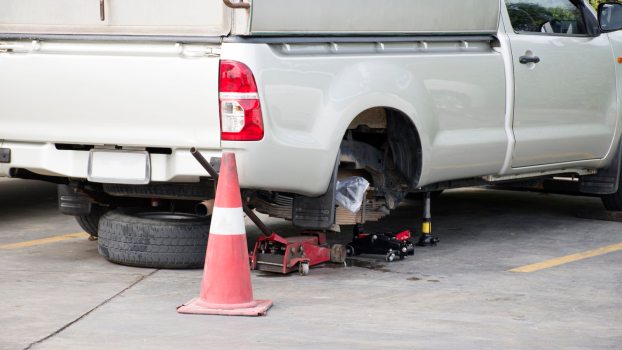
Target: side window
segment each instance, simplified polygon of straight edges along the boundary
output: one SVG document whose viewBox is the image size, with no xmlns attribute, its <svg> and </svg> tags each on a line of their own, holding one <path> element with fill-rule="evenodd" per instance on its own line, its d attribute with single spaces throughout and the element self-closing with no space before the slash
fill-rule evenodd
<svg viewBox="0 0 622 350">
<path fill-rule="evenodd" d="M 587 34 L 587 30 L 580 6 L 580 0 L 506 0 L 506 3 L 512 26 L 517 33 L 525 32 L 526 33 L 533 32 L 558 35 L 580 35 Z"/>
</svg>

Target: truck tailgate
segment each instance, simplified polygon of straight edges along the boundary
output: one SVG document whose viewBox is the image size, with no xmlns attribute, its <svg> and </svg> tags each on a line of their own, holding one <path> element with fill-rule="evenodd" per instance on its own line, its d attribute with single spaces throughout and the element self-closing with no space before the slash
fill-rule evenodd
<svg viewBox="0 0 622 350">
<path fill-rule="evenodd" d="M 2 99 L 2 111 L 0 115 L 0 140 L 46 142 L 95 145 L 114 145 L 148 147 L 185 147 L 218 148 L 220 144 L 220 132 L 218 90 L 219 57 L 209 54 L 218 48 L 205 45 L 185 45 L 172 43 L 150 44 L 116 43 L 0 41 L 0 95 Z"/>
</svg>

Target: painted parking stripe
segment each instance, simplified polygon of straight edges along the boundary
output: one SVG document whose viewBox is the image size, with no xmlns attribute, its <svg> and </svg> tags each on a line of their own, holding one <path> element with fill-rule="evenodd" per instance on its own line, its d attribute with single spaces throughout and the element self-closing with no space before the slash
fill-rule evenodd
<svg viewBox="0 0 622 350">
<path fill-rule="evenodd" d="M 14 249 L 30 247 L 34 246 L 47 244 L 67 240 L 79 238 L 86 238 L 90 236 L 90 235 L 84 232 L 77 232 L 79 233 L 74 233 L 55 236 L 39 239 L 27 241 L 8 244 L 4 244 L 0 245 L 0 249 Z"/>
<path fill-rule="evenodd" d="M 619 243 L 587 251 L 552 259 L 537 263 L 511 269 L 510 272 L 525 273 L 535 272 L 541 270 L 562 265 L 565 264 L 590 258 L 618 251 L 622 251 L 622 243 Z"/>
</svg>

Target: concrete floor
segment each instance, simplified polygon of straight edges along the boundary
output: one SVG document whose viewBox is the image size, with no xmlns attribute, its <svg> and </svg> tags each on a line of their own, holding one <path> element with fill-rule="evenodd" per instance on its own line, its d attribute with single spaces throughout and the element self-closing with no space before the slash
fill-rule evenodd
<svg viewBox="0 0 622 350">
<path fill-rule="evenodd" d="M 434 228 L 443 241 L 437 248 L 418 248 L 414 257 L 390 264 L 372 256 L 357 258 L 356 267 L 312 269 L 310 276 L 289 275 L 285 277 L 253 272 L 255 297 L 274 299 L 275 305 L 265 318 L 243 318 L 179 315 L 174 308 L 198 295 L 201 270 L 173 271 L 132 268 L 111 264 L 98 256 L 95 242 L 82 238 L 16 249 L 0 249 L 0 349 L 184 349 L 227 347 L 232 348 L 369 349 L 388 348 L 427 349 L 622 349 L 622 250 L 532 273 L 512 273 L 507 269 L 622 242 L 622 223 L 578 219 L 574 214 L 581 209 L 601 209 L 599 200 L 592 198 L 486 190 L 447 191 L 434 204 Z M 42 183 L 17 180 L 0 180 L 0 245 L 82 231 L 72 218 L 57 214 L 55 186 Z M 388 229 L 418 228 L 418 204 L 412 201 L 403 206 L 394 216 L 368 229 Z M 268 224 L 280 231 L 293 231 L 286 223 L 272 220 Z M 251 226 L 247 226 L 252 237 L 258 233 Z"/>
</svg>

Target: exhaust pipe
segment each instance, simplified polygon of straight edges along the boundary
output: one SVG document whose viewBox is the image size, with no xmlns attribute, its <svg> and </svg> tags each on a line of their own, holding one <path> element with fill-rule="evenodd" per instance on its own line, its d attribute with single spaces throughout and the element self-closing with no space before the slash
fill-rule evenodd
<svg viewBox="0 0 622 350">
<path fill-rule="evenodd" d="M 210 199 L 212 200 L 208 200 L 200 202 L 195 205 L 195 213 L 200 216 L 211 216 L 213 212 L 214 204 L 214 199 Z"/>
<path fill-rule="evenodd" d="M 193 156 L 202 166 L 210 175 L 214 181 L 215 194 L 218 176 L 218 173 L 209 163 L 198 150 L 196 147 L 192 147 L 190 151 Z M 244 212 L 251 221 L 261 230 L 263 234 L 267 237 L 271 236 L 272 232 L 267 227 L 243 201 L 242 206 Z"/>
</svg>

